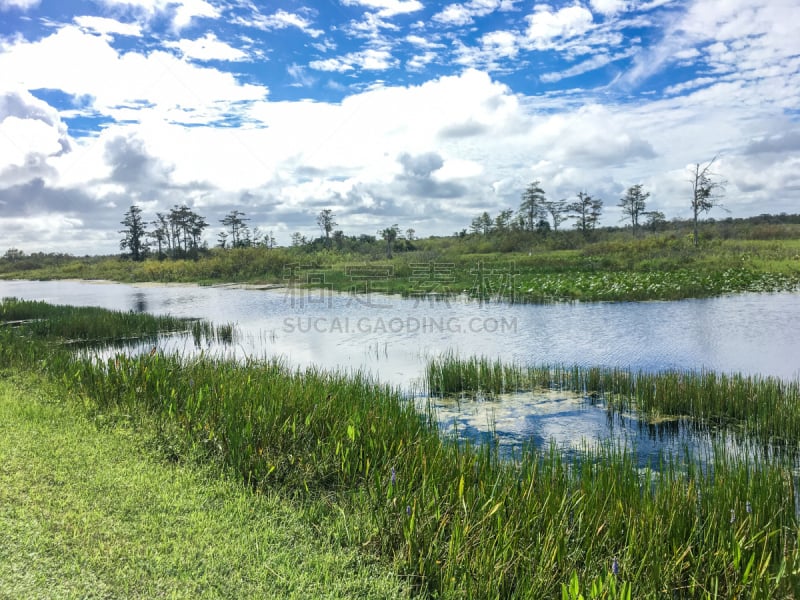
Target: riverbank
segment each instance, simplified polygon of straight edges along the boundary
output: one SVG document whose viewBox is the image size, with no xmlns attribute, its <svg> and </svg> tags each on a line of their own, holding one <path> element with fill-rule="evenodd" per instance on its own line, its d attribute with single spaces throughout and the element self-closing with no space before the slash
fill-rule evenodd
<svg viewBox="0 0 800 600">
<path fill-rule="evenodd" d="M 697 248 L 686 238 L 663 234 L 639 239 L 624 238 L 611 241 L 574 240 L 565 246 L 538 243 L 528 251 L 499 252 L 468 238 L 416 240 L 413 249 L 395 253 L 391 260 L 380 254 L 351 252 L 306 247 L 209 249 L 192 259 L 148 259 L 138 262 L 116 257 L 67 257 L 15 260 L 0 259 L 0 278 L 109 280 L 126 283 L 149 284 L 156 283 L 242 286 L 255 289 L 292 288 L 321 288 L 339 292 L 399 294 L 406 296 L 438 295 L 464 295 L 479 299 L 526 303 L 570 301 L 637 301 L 713 297 L 732 293 L 790 291 L 800 289 L 800 239 L 761 240 L 737 239 L 705 240 Z"/>
<path fill-rule="evenodd" d="M 91 418 L 74 399 L 34 375 L 4 371 L 0 377 L 0 550 L 0 598 L 102 597 L 131 598 L 401 598 L 407 595 L 399 578 L 360 550 L 334 543 L 319 532 L 334 528 L 337 517 L 309 517 L 314 511 L 273 491 L 254 492 L 213 463 L 203 463 L 184 456 L 177 462 L 167 462 L 152 432 L 118 418 L 110 420 L 100 413 Z"/>
</svg>

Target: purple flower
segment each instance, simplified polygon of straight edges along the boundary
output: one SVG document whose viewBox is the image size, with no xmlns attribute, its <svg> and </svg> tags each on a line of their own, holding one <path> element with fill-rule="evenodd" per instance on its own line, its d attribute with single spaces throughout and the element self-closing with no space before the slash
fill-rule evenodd
<svg viewBox="0 0 800 600">
<path fill-rule="evenodd" d="M 746 512 L 749 514 L 753 513 L 752 512 L 752 506 L 750 501 L 747 501 L 746 504 Z"/>
<path fill-rule="evenodd" d="M 618 576 L 619 574 L 619 565 L 618 561 L 616 557 L 614 557 L 612 563 L 611 569 L 614 576 Z"/>
<path fill-rule="evenodd" d="M 391 485 L 394 486 L 396 482 L 396 471 L 394 467 L 392 467 L 391 470 Z"/>
<path fill-rule="evenodd" d="M 407 505 L 406 509 L 406 513 L 409 517 L 411 514 L 411 506 L 409 505 Z"/>
</svg>

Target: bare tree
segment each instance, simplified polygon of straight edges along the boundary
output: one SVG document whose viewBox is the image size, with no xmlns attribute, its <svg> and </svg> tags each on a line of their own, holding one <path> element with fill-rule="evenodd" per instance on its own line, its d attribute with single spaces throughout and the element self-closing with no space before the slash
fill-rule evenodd
<svg viewBox="0 0 800 600">
<path fill-rule="evenodd" d="M 720 200 L 723 194 L 726 183 L 724 180 L 716 180 L 717 175 L 710 170 L 717 157 L 715 157 L 705 165 L 698 163 L 692 167 L 690 182 L 693 190 L 691 205 L 693 213 L 693 240 L 694 246 L 698 246 L 698 219 L 700 214 L 709 212 L 714 206 L 721 206 Z"/>
</svg>

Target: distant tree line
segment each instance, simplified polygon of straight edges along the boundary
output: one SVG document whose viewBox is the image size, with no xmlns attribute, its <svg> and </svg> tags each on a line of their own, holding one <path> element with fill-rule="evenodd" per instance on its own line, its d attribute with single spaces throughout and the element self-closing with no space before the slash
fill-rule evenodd
<svg viewBox="0 0 800 600">
<path fill-rule="evenodd" d="M 477 235 L 503 234 L 512 231 L 536 232 L 545 234 L 551 231 L 557 232 L 561 224 L 568 220 L 574 220 L 573 226 L 587 236 L 596 229 L 603 209 L 603 201 L 583 191 L 577 193 L 577 198 L 571 202 L 565 199 L 555 201 L 547 199 L 538 179 L 529 184 L 522 195 L 520 205 L 516 212 L 512 209 L 503 210 L 494 217 L 485 212 L 473 219 L 470 226 L 470 234 Z M 691 206 L 693 222 L 693 244 L 698 245 L 698 224 L 700 215 L 708 212 L 716 206 L 721 206 L 720 201 L 725 185 L 711 170 L 716 158 L 704 165 L 698 163 L 693 166 L 690 181 L 692 188 Z M 662 211 L 647 211 L 647 201 L 651 194 L 645 191 L 642 184 L 636 184 L 627 189 L 618 204 L 622 213 L 621 219 L 630 223 L 632 234 L 636 236 L 641 226 L 654 232 L 663 227 L 667 220 Z M 466 229 L 456 234 L 464 237 L 467 233 Z"/>
<path fill-rule="evenodd" d="M 133 204 L 124 215 L 121 232 L 120 248 L 131 260 L 139 261 L 154 253 L 159 258 L 196 258 L 203 252 L 208 250 L 208 246 L 201 236 L 208 226 L 206 219 L 185 205 L 174 205 L 167 213 L 156 213 L 156 218 L 149 223 L 145 222 L 141 208 Z M 263 234 L 256 228 L 248 228 L 246 214 L 234 209 L 219 221 L 225 229 L 218 235 L 218 247 L 223 248 L 237 248 L 254 246 L 275 247 L 275 239 L 271 231 Z"/>
</svg>

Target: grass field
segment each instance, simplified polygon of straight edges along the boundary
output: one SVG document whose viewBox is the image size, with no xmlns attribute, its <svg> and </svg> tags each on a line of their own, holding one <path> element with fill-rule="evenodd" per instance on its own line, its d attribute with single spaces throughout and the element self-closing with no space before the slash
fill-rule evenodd
<svg viewBox="0 0 800 600">
<path fill-rule="evenodd" d="M 89 419 L 82 406 L 66 398 L 63 391 L 33 375 L 11 375 L 5 370 L 0 382 L 0 598 L 394 598 L 407 596 L 399 578 L 360 550 L 330 542 L 324 531 L 343 518 L 320 507 L 315 510 L 271 490 L 255 493 L 215 464 L 196 462 L 185 456 L 178 463 L 167 461 L 146 429 L 132 428 L 123 420 Z"/>
</svg>

